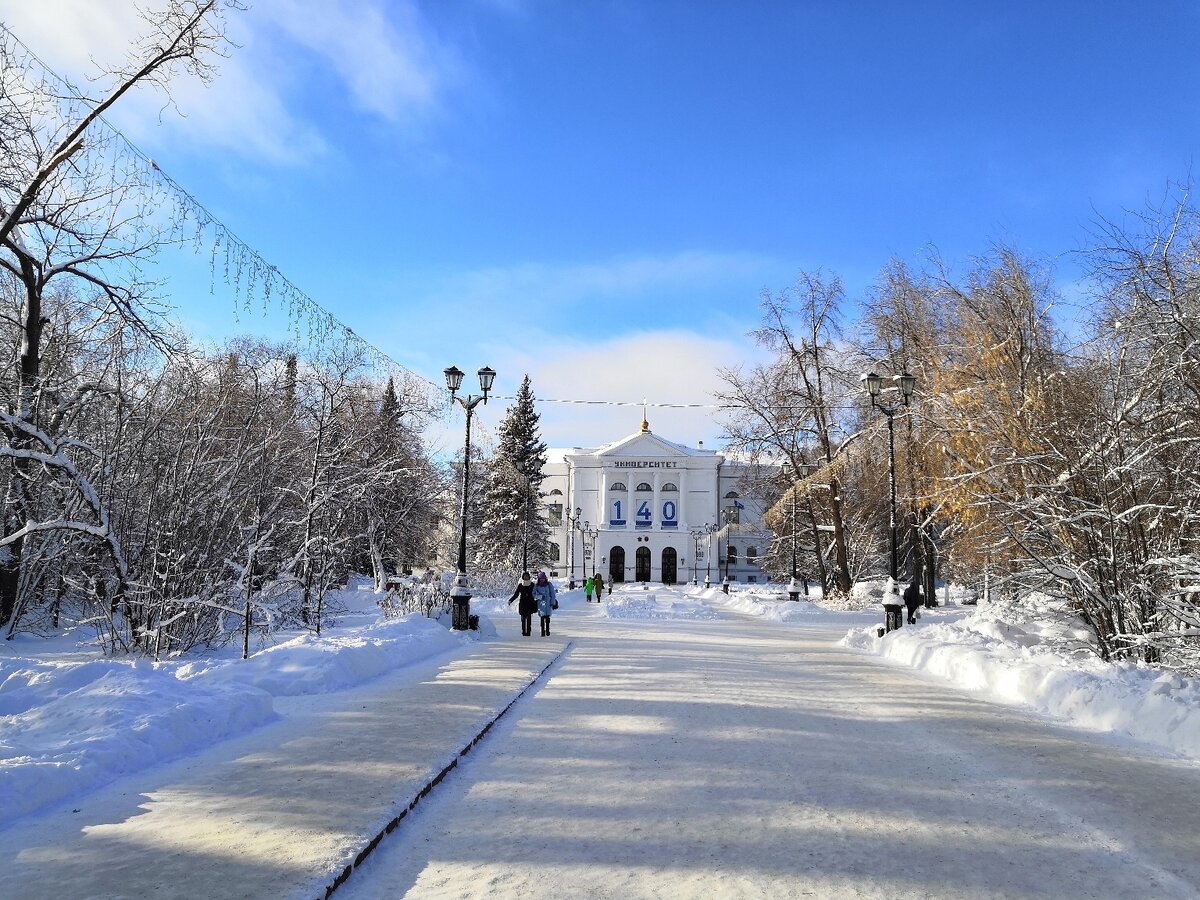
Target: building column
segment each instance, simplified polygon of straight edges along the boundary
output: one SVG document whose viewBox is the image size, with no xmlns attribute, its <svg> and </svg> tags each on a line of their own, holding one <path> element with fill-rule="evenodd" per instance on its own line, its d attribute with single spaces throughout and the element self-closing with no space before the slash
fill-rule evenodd
<svg viewBox="0 0 1200 900">
<path fill-rule="evenodd" d="M 599 481 L 599 503 L 600 507 L 598 523 L 598 527 L 601 526 L 607 527 L 611 514 L 611 509 L 608 499 L 609 469 L 602 466 Z"/>
<path fill-rule="evenodd" d="M 675 482 L 679 490 L 679 498 L 677 504 L 677 520 L 680 524 L 679 527 L 681 531 L 686 531 L 690 530 L 689 505 L 686 500 L 687 496 L 688 482 L 687 475 L 689 471 L 685 468 L 679 470 Z"/>
</svg>

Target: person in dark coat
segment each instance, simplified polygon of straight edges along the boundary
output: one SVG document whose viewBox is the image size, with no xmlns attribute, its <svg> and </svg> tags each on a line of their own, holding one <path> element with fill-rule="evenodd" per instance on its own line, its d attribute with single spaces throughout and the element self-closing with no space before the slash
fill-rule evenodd
<svg viewBox="0 0 1200 900">
<path fill-rule="evenodd" d="M 915 612 L 922 604 L 922 595 L 918 585 L 915 581 L 908 586 L 904 592 L 903 598 L 907 611 L 907 620 L 908 624 L 916 624 Z"/>
<path fill-rule="evenodd" d="M 518 611 L 520 616 L 523 636 L 531 636 L 532 622 L 532 615 L 537 609 L 537 603 L 533 594 L 534 585 L 528 572 L 524 572 L 513 594 L 508 601 L 510 605 L 519 598 Z"/>
</svg>

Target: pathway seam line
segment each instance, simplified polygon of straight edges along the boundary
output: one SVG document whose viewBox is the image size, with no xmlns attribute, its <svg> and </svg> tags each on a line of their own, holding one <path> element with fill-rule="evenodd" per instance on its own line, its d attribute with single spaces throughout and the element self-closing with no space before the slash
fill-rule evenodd
<svg viewBox="0 0 1200 900">
<path fill-rule="evenodd" d="M 464 757 L 483 739 L 496 723 L 516 705 L 574 645 L 574 640 L 570 640 L 528 682 L 510 701 L 507 705 L 492 717 L 486 723 L 438 773 L 416 793 L 406 806 L 368 841 L 351 864 L 346 865 L 326 887 L 323 895 L 326 900 L 350 877 L 354 868 L 358 867 L 379 844 L 386 835 L 392 833 L 404 818 L 457 766 L 460 759 Z"/>
</svg>

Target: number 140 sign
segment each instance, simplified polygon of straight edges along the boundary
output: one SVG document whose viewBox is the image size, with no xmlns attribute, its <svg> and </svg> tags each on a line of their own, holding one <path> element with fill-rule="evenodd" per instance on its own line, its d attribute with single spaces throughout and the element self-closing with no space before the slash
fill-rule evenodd
<svg viewBox="0 0 1200 900">
<path fill-rule="evenodd" d="M 638 504 L 634 517 L 637 527 L 651 527 L 654 517 L 649 500 L 642 500 Z M 668 500 L 663 503 L 661 509 L 661 523 L 666 524 L 672 524 L 676 521 L 677 513 L 677 506 L 674 501 Z M 624 501 L 619 499 L 612 502 L 612 514 L 610 518 L 610 525 L 617 526 L 626 524 L 624 516 Z"/>
</svg>

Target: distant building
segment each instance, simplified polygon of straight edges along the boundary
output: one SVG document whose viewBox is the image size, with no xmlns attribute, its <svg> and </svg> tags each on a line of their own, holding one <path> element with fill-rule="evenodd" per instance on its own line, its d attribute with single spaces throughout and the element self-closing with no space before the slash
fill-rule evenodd
<svg viewBox="0 0 1200 900">
<path fill-rule="evenodd" d="M 631 581 L 681 583 L 709 576 L 715 585 L 728 575 L 732 582 L 766 582 L 766 577 L 757 562 L 770 548 L 773 535 L 762 525 L 764 502 L 747 489 L 749 466 L 713 451 L 683 446 L 654 435 L 644 419 L 640 431 L 599 448 L 550 449 L 542 486 L 551 532 L 551 559 L 558 575 L 580 579 L 596 570 L 614 582 Z M 694 539 L 691 533 L 713 523 L 720 530 Z M 571 518 L 578 508 L 578 528 L 571 528 Z"/>
</svg>

